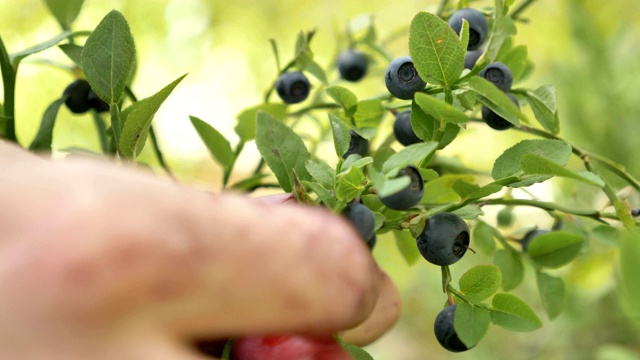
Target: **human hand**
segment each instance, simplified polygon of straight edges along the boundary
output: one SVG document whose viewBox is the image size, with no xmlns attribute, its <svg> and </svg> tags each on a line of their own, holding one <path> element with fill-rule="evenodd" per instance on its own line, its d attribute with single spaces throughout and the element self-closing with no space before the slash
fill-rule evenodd
<svg viewBox="0 0 640 360">
<path fill-rule="evenodd" d="M 330 334 L 357 326 L 344 334 L 344 338 L 360 344 L 371 342 L 396 322 L 399 310 L 397 291 L 387 276 L 377 267 L 364 243 L 346 221 L 321 209 L 285 203 L 275 199 L 253 199 L 238 195 L 199 192 L 142 171 L 95 160 L 46 161 L 0 141 L 0 226 L 3 235 L 0 244 L 0 358 L 31 359 L 201 359 L 190 344 L 197 339 L 285 333 Z"/>
</svg>

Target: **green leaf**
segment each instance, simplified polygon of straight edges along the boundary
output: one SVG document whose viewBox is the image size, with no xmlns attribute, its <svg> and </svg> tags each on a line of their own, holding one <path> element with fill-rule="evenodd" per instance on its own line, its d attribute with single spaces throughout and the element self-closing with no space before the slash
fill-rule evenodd
<svg viewBox="0 0 640 360">
<path fill-rule="evenodd" d="M 500 15 L 496 10 L 496 18 L 494 18 L 493 27 L 490 32 L 491 36 L 488 42 L 487 49 L 482 57 L 485 59 L 484 66 L 496 60 L 498 53 L 499 53 L 503 43 L 511 36 L 516 34 L 517 30 L 512 18 Z"/>
<path fill-rule="evenodd" d="M 343 175 L 338 177 L 336 185 L 335 194 L 338 199 L 348 203 L 357 197 L 363 191 L 366 178 L 362 170 L 358 167 L 354 166 L 350 168 L 349 172 Z"/>
<path fill-rule="evenodd" d="M 546 312 L 550 320 L 555 319 L 563 310 L 565 302 L 565 287 L 563 279 L 551 276 L 543 272 L 538 271 L 536 274 L 537 286 Z"/>
<path fill-rule="evenodd" d="M 59 49 L 64 52 L 67 57 L 73 61 L 75 65 L 81 67 L 82 65 L 81 55 L 83 50 L 83 47 L 75 44 L 62 44 L 58 46 Z"/>
<path fill-rule="evenodd" d="M 384 180 L 380 186 L 380 184 L 376 185 L 377 194 L 381 197 L 386 197 L 397 193 L 403 190 L 409 185 L 411 181 L 409 176 L 402 176 L 396 178 Z"/>
<path fill-rule="evenodd" d="M 486 185 L 466 195 L 464 198 L 465 201 L 474 200 L 480 199 L 498 192 L 503 189 L 503 185 L 497 182 L 493 182 Z"/>
<path fill-rule="evenodd" d="M 458 209 L 457 209 L 451 212 L 466 220 L 476 220 L 479 216 L 483 216 L 485 214 L 484 213 L 480 207 L 476 205 L 467 205 L 463 207 Z"/>
<path fill-rule="evenodd" d="M 393 233 L 396 241 L 396 245 L 400 253 L 405 260 L 409 266 L 415 265 L 420 258 L 421 260 L 421 255 L 417 247 L 415 238 L 412 237 L 410 232 L 405 230 L 394 230 Z"/>
<path fill-rule="evenodd" d="M 576 173 L 553 161 L 536 154 L 524 154 L 520 159 L 521 167 L 526 175 L 546 175 L 564 177 L 573 179 L 592 185 L 602 188 L 606 185 L 604 182 L 598 175 L 588 172 Z"/>
<path fill-rule="evenodd" d="M 522 283 L 524 276 L 524 266 L 521 257 L 516 253 L 512 251 L 501 249 L 496 251 L 493 263 L 500 269 L 503 276 L 501 286 L 504 291 L 510 291 L 516 288 Z"/>
<path fill-rule="evenodd" d="M 190 121 L 196 130 L 212 156 L 225 170 L 228 170 L 233 164 L 235 157 L 233 150 L 228 140 L 218 131 L 212 126 L 206 122 L 194 116 L 190 116 Z"/>
<path fill-rule="evenodd" d="M 293 191 L 293 171 L 295 170 L 300 181 L 312 179 L 305 167 L 307 161 L 311 157 L 302 139 L 290 128 L 273 116 L 265 112 L 259 111 L 256 117 L 256 144 L 259 151 L 263 158 L 278 180 L 285 193 Z"/>
<path fill-rule="evenodd" d="M 270 114 L 281 121 L 287 115 L 287 104 L 277 103 L 267 103 L 265 104 L 260 104 L 246 109 L 237 115 L 237 119 L 238 121 L 235 127 L 235 131 L 243 142 L 247 142 L 254 139 L 256 135 L 256 117 L 259 110 Z"/>
<path fill-rule="evenodd" d="M 571 262 L 579 253 L 584 243 L 584 237 L 578 234 L 560 231 L 554 231 L 535 237 L 528 246 L 528 254 L 539 266 L 550 268 L 559 268 Z"/>
<path fill-rule="evenodd" d="M 465 50 L 456 34 L 447 23 L 436 15 L 425 12 L 420 12 L 413 19 L 410 26 L 409 45 L 410 55 L 421 78 L 429 83 L 434 83 L 449 88 L 460 76 L 464 68 Z"/>
<path fill-rule="evenodd" d="M 369 99 L 367 100 L 362 100 L 358 102 L 357 108 L 353 116 L 354 116 L 355 125 L 359 128 L 377 128 L 382 118 L 385 113 L 385 110 L 382 104 L 381 100 L 375 99 Z"/>
<path fill-rule="evenodd" d="M 454 317 L 454 328 L 460 340 L 469 348 L 475 346 L 485 335 L 488 329 L 490 322 L 490 313 L 487 309 L 462 302 L 457 305 Z"/>
<path fill-rule="evenodd" d="M 14 53 L 10 54 L 10 61 L 15 70 L 17 69 L 21 61 L 28 56 L 45 50 L 50 48 L 56 45 L 60 42 L 64 40 L 72 37 L 79 34 L 82 34 L 82 32 L 74 32 L 66 31 L 48 40 L 38 44 L 30 47 L 24 50 Z"/>
<path fill-rule="evenodd" d="M 529 305 L 514 295 L 510 294 L 496 294 L 492 300 L 491 321 L 495 324 L 511 331 L 526 332 L 536 330 L 542 327 L 542 323 L 536 314 Z"/>
<path fill-rule="evenodd" d="M 526 45 L 522 45 L 513 48 L 508 52 L 505 55 L 501 60 L 512 72 L 514 77 L 514 82 L 519 81 L 523 76 L 527 67 L 528 61 L 528 50 Z"/>
<path fill-rule="evenodd" d="M 131 73 L 134 69 L 136 61 L 136 51 L 134 41 L 128 24 L 124 16 L 116 10 L 112 11 L 106 15 L 86 41 L 82 54 L 82 66 L 87 79 L 95 93 L 107 103 L 112 104 L 119 101 Z"/>
<path fill-rule="evenodd" d="M 384 163 L 385 162 L 387 161 L 389 157 L 396 153 L 393 149 L 387 146 L 383 146 L 379 148 L 378 148 L 376 152 L 374 154 L 374 167 L 379 170 L 381 171 Z"/>
<path fill-rule="evenodd" d="M 328 82 L 326 74 L 323 69 L 319 64 L 314 61 L 312 56 L 309 56 L 309 54 L 303 53 L 298 56 L 296 60 L 297 67 L 302 71 L 312 74 L 316 78 L 322 82 L 323 84 L 327 84 Z"/>
<path fill-rule="evenodd" d="M 308 160 L 305 166 L 310 175 L 320 184 L 324 187 L 328 189 L 333 189 L 335 181 L 335 170 L 323 161 L 316 159 Z"/>
<path fill-rule="evenodd" d="M 49 9 L 49 10 L 59 23 L 63 30 L 70 30 L 72 24 L 75 20 L 79 14 L 83 4 L 85 0 L 45 0 L 45 3 Z"/>
<path fill-rule="evenodd" d="M 325 89 L 325 92 L 337 103 L 342 106 L 347 116 L 353 115 L 356 110 L 358 105 L 358 101 L 356 95 L 346 88 L 341 86 L 332 86 Z"/>
<path fill-rule="evenodd" d="M 267 177 L 267 174 L 257 174 L 251 176 L 236 183 L 231 186 L 232 189 L 243 191 L 252 191 L 257 186 L 261 184 L 263 179 Z"/>
<path fill-rule="evenodd" d="M 434 153 L 437 147 L 437 143 L 433 142 L 421 143 L 413 144 L 404 148 L 398 152 L 389 157 L 385 162 L 382 170 L 385 174 L 395 170 L 400 170 L 406 166 L 420 161 Z"/>
<path fill-rule="evenodd" d="M 425 184 L 424 191 L 424 195 L 421 203 L 432 204 L 447 204 L 453 202 L 457 202 L 461 200 L 459 196 L 452 189 L 453 183 L 459 179 L 462 179 L 469 182 L 473 181 L 474 177 L 470 175 L 463 175 L 447 174 Z"/>
<path fill-rule="evenodd" d="M 342 158 L 343 155 L 348 151 L 350 144 L 351 138 L 350 131 L 347 125 L 338 117 L 330 113 L 329 112 L 329 117 L 332 129 L 334 141 L 334 147 L 338 158 Z"/>
<path fill-rule="evenodd" d="M 340 168 L 340 175 L 347 173 L 350 169 L 350 168 L 354 166 L 362 169 L 366 166 L 373 163 L 373 158 L 368 156 L 364 157 L 357 156 L 350 156 L 346 159 L 345 159 Z"/>
<path fill-rule="evenodd" d="M 429 141 L 436 140 L 436 136 L 440 127 L 440 123 L 437 119 L 423 111 L 421 107 L 413 100 L 411 107 L 411 112 L 410 116 L 411 120 L 412 128 L 417 136 L 421 139 L 425 141 Z"/>
<path fill-rule="evenodd" d="M 553 85 L 544 85 L 533 91 L 527 90 L 524 94 L 538 122 L 546 129 L 555 134 L 559 133 L 560 129 L 557 106 L 557 99 L 556 90 Z"/>
<path fill-rule="evenodd" d="M 467 197 L 468 195 L 472 194 L 480 189 L 480 187 L 476 184 L 467 182 L 461 179 L 457 179 L 452 185 L 452 189 L 463 199 Z"/>
<path fill-rule="evenodd" d="M 326 205 L 331 209 L 334 210 L 337 208 L 338 202 L 337 198 L 331 193 L 332 192 L 318 183 L 307 181 L 302 181 L 303 186 L 309 189 L 313 192 L 318 195 L 318 200 Z"/>
<path fill-rule="evenodd" d="M 466 123 L 468 120 L 468 116 L 463 112 L 453 106 L 424 93 L 416 93 L 414 100 L 426 114 L 429 114 L 442 124 L 449 123 Z"/>
<path fill-rule="evenodd" d="M 131 105 L 131 109 L 127 114 L 119 141 L 118 146 L 120 154 L 126 158 L 131 159 L 136 158 L 143 148 L 145 144 L 153 118 L 155 114 L 166 99 L 187 74 L 185 74 L 174 81 L 152 96 L 139 101 Z"/>
<path fill-rule="evenodd" d="M 459 36 L 461 46 L 463 49 L 467 49 L 468 45 L 469 37 L 469 25 L 466 19 L 462 18 L 462 25 Z"/>
<path fill-rule="evenodd" d="M 571 146 L 563 141 L 557 140 L 535 139 L 537 140 L 524 140 L 508 149 L 496 159 L 492 172 L 492 177 L 496 180 L 520 175 L 524 172 L 521 166 L 521 157 L 526 154 L 536 154 L 562 165 L 566 165 L 571 155 Z M 509 186 L 514 187 L 528 186 L 534 183 L 544 181 L 550 178 L 550 176 L 540 176 L 509 184 Z"/>
<path fill-rule="evenodd" d="M 502 281 L 502 276 L 499 268 L 492 265 L 479 265 L 470 269 L 462 275 L 459 281 L 460 291 L 464 294 L 466 298 L 473 302 L 479 302 L 484 300 L 493 295 L 498 289 Z"/>
<path fill-rule="evenodd" d="M 39 129 L 35 137 L 29 147 L 29 150 L 34 151 L 51 151 L 51 147 L 54 127 L 59 109 L 66 100 L 64 97 L 56 100 L 48 106 L 43 115 Z"/>
<path fill-rule="evenodd" d="M 514 125 L 519 127 L 520 123 L 519 118 L 525 120 L 526 119 L 519 109 L 517 105 L 513 103 L 509 97 L 492 83 L 482 77 L 474 76 L 469 81 L 469 87 L 478 94 L 478 100 L 497 114 Z"/>
<path fill-rule="evenodd" d="M 340 340 L 340 345 L 350 354 L 353 360 L 374 360 L 372 356 L 365 350 L 355 345 L 341 341 Z"/>
<path fill-rule="evenodd" d="M 624 236 L 622 240 L 620 251 L 620 283 L 618 287 L 621 301 L 623 307 L 630 317 L 636 324 L 640 324 L 640 310 L 638 306 L 640 303 L 640 276 L 640 272 L 638 272 L 638 264 L 640 264 L 640 232 L 637 228 Z"/>
<path fill-rule="evenodd" d="M 473 239 L 474 243 L 473 247 L 476 248 L 486 255 L 491 255 L 495 252 L 496 246 L 494 236 L 494 229 L 489 225 L 483 221 L 478 220 L 473 228 L 471 238 Z M 503 275 L 503 277 L 507 275 Z"/>
</svg>

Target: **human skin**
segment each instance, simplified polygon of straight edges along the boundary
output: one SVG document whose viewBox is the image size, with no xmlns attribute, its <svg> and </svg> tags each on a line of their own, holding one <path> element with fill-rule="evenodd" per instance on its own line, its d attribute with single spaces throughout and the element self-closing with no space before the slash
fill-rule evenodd
<svg viewBox="0 0 640 360">
<path fill-rule="evenodd" d="M 94 159 L 45 160 L 0 140 L 0 320 L 0 359 L 202 359 L 191 344 L 198 339 L 218 339 L 247 335 L 299 333 L 328 335 L 347 329 L 344 339 L 354 338 L 361 346 L 375 340 L 395 323 L 399 314 L 399 296 L 391 280 L 376 264 L 364 242 L 347 221 L 322 209 L 299 205 L 286 196 L 251 198 L 237 194 L 213 194 L 195 190 L 143 170 Z"/>
</svg>

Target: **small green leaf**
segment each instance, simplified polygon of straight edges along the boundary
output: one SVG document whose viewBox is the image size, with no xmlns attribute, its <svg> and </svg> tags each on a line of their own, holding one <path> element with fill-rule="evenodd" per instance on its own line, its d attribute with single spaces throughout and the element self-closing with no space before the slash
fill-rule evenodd
<svg viewBox="0 0 640 360">
<path fill-rule="evenodd" d="M 56 100 L 48 106 L 43 115 L 39 129 L 35 137 L 29 147 L 29 150 L 34 151 L 51 151 L 51 147 L 54 127 L 59 109 L 65 101 L 65 98 L 61 98 Z"/>
<path fill-rule="evenodd" d="M 501 249 L 496 251 L 493 263 L 500 269 L 503 276 L 501 286 L 504 291 L 511 291 L 520 285 L 524 277 L 524 266 L 520 256 L 512 251 Z"/>
<path fill-rule="evenodd" d="M 410 55 L 421 78 L 429 83 L 434 83 L 449 88 L 460 76 L 464 68 L 465 50 L 456 34 L 447 23 L 436 15 L 425 12 L 420 12 L 413 19 L 410 26 L 409 45 Z"/>
<path fill-rule="evenodd" d="M 559 133 L 560 129 L 557 106 L 557 99 L 556 90 L 553 85 L 544 85 L 533 91 L 527 90 L 524 94 L 537 120 L 544 128 L 555 134 Z"/>
<path fill-rule="evenodd" d="M 474 181 L 474 177 L 470 175 L 465 175 L 447 174 L 425 184 L 424 191 L 424 196 L 421 203 L 432 204 L 447 204 L 453 202 L 457 202 L 461 200 L 459 196 L 452 189 L 453 183 L 459 179 L 469 182 Z"/>
<path fill-rule="evenodd" d="M 410 184 L 411 180 L 408 176 L 403 176 L 391 179 L 384 180 L 381 186 L 376 184 L 377 195 L 381 197 L 386 197 L 398 193 L 404 189 Z"/>
<path fill-rule="evenodd" d="M 468 116 L 463 112 L 453 106 L 424 93 L 416 93 L 414 100 L 426 114 L 429 114 L 442 124 L 447 123 L 466 123 L 468 120 Z"/>
<path fill-rule="evenodd" d="M 116 10 L 112 11 L 106 15 L 86 41 L 82 54 L 82 67 L 85 73 L 86 77 L 92 88 L 101 99 L 110 104 L 117 103 L 120 99 L 129 77 L 135 66 L 136 60 L 136 51 L 134 41 L 128 24 L 124 16 Z"/>
<path fill-rule="evenodd" d="M 341 86 L 332 86 L 325 89 L 325 92 L 337 103 L 342 106 L 347 116 L 351 116 L 356 110 L 358 105 L 358 101 L 356 95 L 352 92 L 346 88 Z"/>
<path fill-rule="evenodd" d="M 59 49 L 64 52 L 67 57 L 73 61 L 75 65 L 81 67 L 82 65 L 81 55 L 83 50 L 83 47 L 75 44 L 62 44 L 58 46 Z"/>
<path fill-rule="evenodd" d="M 133 159 L 141 152 L 145 144 L 153 118 L 156 113 L 162 104 L 175 88 L 182 80 L 187 75 L 185 74 L 174 81 L 155 94 L 131 105 L 131 109 L 127 114 L 119 141 L 118 146 L 120 154 L 126 158 Z"/>
<path fill-rule="evenodd" d="M 302 181 L 303 186 L 309 189 L 313 192 L 318 195 L 318 201 L 319 201 L 329 207 L 330 209 L 335 210 L 338 206 L 338 201 L 331 191 L 324 187 L 318 183 L 307 181 Z"/>
<path fill-rule="evenodd" d="M 362 170 L 358 167 L 352 166 L 349 171 L 349 172 L 339 177 L 338 176 L 335 192 L 335 194 L 338 199 L 348 203 L 357 197 L 363 191 L 366 178 Z"/>
<path fill-rule="evenodd" d="M 230 168 L 234 161 L 235 157 L 234 153 L 228 140 L 218 131 L 212 126 L 206 122 L 194 116 L 190 116 L 190 120 L 200 137 L 215 160 L 226 170 Z"/>
<path fill-rule="evenodd" d="M 503 43 L 511 36 L 516 34 L 517 30 L 513 20 L 509 17 L 502 16 L 497 10 L 496 12 L 490 38 L 488 41 L 487 49 L 483 57 L 486 61 L 485 65 L 494 61 L 495 61 Z M 496 10 L 499 9 L 496 5 Z"/>
<path fill-rule="evenodd" d="M 528 246 L 528 254 L 539 266 L 550 268 L 559 268 L 571 262 L 579 253 L 584 243 L 584 237 L 578 234 L 560 231 L 554 231 L 535 237 Z"/>
<path fill-rule="evenodd" d="M 463 49 L 467 49 L 468 45 L 469 37 L 469 25 L 466 19 L 462 18 L 462 25 L 459 36 L 461 46 Z"/>
<path fill-rule="evenodd" d="M 502 281 L 502 276 L 499 268 L 492 265 L 478 265 L 465 272 L 459 280 L 460 290 L 470 301 L 477 302 L 483 301 L 494 294 L 499 288 Z"/>
<path fill-rule="evenodd" d="M 468 195 L 472 194 L 480 189 L 480 187 L 476 184 L 467 182 L 461 179 L 456 180 L 452 185 L 452 189 L 463 199 L 467 197 Z"/>
<path fill-rule="evenodd" d="M 49 10 L 59 23 L 63 30 L 70 30 L 72 24 L 75 20 L 79 14 L 83 4 L 85 0 L 45 0 L 45 3 L 49 9 Z"/>
<path fill-rule="evenodd" d="M 259 111 L 256 117 L 256 144 L 259 151 L 263 158 L 278 180 L 278 181 L 285 192 L 291 192 L 293 188 L 293 171 L 295 170 L 300 181 L 312 179 L 305 167 L 307 160 L 311 157 L 302 139 L 290 128 L 273 116 L 265 112 Z"/>
<path fill-rule="evenodd" d="M 340 345 L 350 354 L 353 360 L 374 360 L 372 356 L 365 350 L 355 345 L 341 341 L 340 340 Z"/>
<path fill-rule="evenodd" d="M 565 287 L 563 279 L 551 276 L 543 272 L 538 271 L 536 274 L 537 286 L 546 312 L 550 320 L 555 319 L 563 310 L 565 302 Z"/>
<path fill-rule="evenodd" d="M 496 294 L 492 300 L 491 321 L 495 324 L 511 331 L 526 332 L 536 330 L 542 327 L 542 323 L 536 314 L 529 305 L 514 295 L 510 294 Z"/>
<path fill-rule="evenodd" d="M 497 182 L 490 183 L 466 195 L 464 199 L 465 201 L 474 200 L 480 199 L 498 192 L 503 189 L 503 185 Z"/>
<path fill-rule="evenodd" d="M 50 48 L 56 45 L 62 41 L 66 39 L 70 38 L 76 35 L 81 34 L 81 32 L 74 32 L 66 31 L 48 40 L 38 44 L 30 47 L 24 50 L 14 53 L 10 54 L 10 61 L 15 70 L 17 69 L 21 61 L 28 56 L 45 50 Z"/>
<path fill-rule="evenodd" d="M 411 120 L 412 128 L 417 136 L 421 139 L 425 141 L 431 141 L 436 140 L 436 136 L 440 127 L 440 123 L 437 119 L 423 111 L 421 107 L 414 101 L 411 106 Z"/>
<path fill-rule="evenodd" d="M 310 175 L 320 184 L 324 187 L 328 189 L 333 189 L 335 181 L 335 170 L 323 161 L 316 159 L 312 159 L 307 161 L 306 166 L 305 166 Z"/>
<path fill-rule="evenodd" d="M 602 188 L 606 185 L 604 182 L 598 175 L 588 172 L 576 173 L 553 161 L 536 154 L 525 154 L 521 157 L 520 164 L 525 174 L 530 175 L 546 175 L 564 177 L 573 179 L 592 185 Z"/>
<path fill-rule="evenodd" d="M 300 54 L 296 60 L 297 67 L 302 71 L 309 73 L 319 80 L 324 84 L 327 84 L 328 82 L 326 74 L 321 66 L 316 62 L 313 59 L 309 54 Z"/>
<path fill-rule="evenodd" d="M 475 346 L 485 335 L 488 329 L 490 322 L 490 313 L 487 309 L 462 302 L 457 305 L 454 317 L 454 328 L 460 340 L 469 348 Z"/>
<path fill-rule="evenodd" d="M 373 163 L 373 158 L 368 156 L 364 157 L 360 157 L 358 154 L 354 156 L 350 156 L 346 159 L 344 161 L 341 166 L 339 175 L 347 173 L 350 169 L 350 168 L 354 166 L 362 169 L 366 166 Z"/>
<path fill-rule="evenodd" d="M 467 205 L 463 207 L 458 209 L 457 209 L 451 212 L 466 220 L 476 220 L 479 216 L 483 216 L 485 214 L 484 213 L 480 207 L 476 205 Z"/>
<path fill-rule="evenodd" d="M 383 146 L 383 147 L 378 148 L 376 152 L 374 154 L 374 167 L 377 169 L 381 171 L 384 163 L 385 162 L 387 161 L 389 157 L 396 153 L 393 149 L 387 146 Z"/>
<path fill-rule="evenodd" d="M 331 124 L 333 134 L 334 142 L 334 147 L 338 158 L 342 158 L 342 157 L 349 149 L 351 138 L 350 131 L 347 125 L 338 117 L 330 113 L 328 114 Z"/>
<path fill-rule="evenodd" d="M 492 110 L 497 114 L 514 125 L 519 127 L 520 123 L 519 118 L 524 120 L 526 119 L 519 109 L 505 93 L 499 89 L 494 84 L 483 78 L 478 76 L 475 76 L 468 80 L 470 88 L 477 93 L 479 101 Z"/>
<path fill-rule="evenodd" d="M 256 135 L 256 116 L 259 110 L 270 114 L 281 121 L 287 115 L 287 104 L 277 103 L 267 103 L 265 104 L 260 104 L 246 109 L 237 115 L 237 119 L 238 121 L 234 129 L 244 143 L 254 139 Z"/>
<path fill-rule="evenodd" d="M 474 242 L 474 248 L 476 248 L 486 255 L 491 255 L 495 252 L 496 246 L 494 236 L 494 229 L 488 224 L 483 221 L 478 220 L 473 228 L 471 237 Z M 507 275 L 503 275 L 503 277 Z"/>
<path fill-rule="evenodd" d="M 421 257 L 421 255 L 417 247 L 415 238 L 412 237 L 410 232 L 405 230 L 394 230 L 393 233 L 396 241 L 396 245 L 402 256 L 405 260 L 409 266 L 414 266 Z"/>
<path fill-rule="evenodd" d="M 355 125 L 359 128 L 377 128 L 380 123 L 384 114 L 385 114 L 385 110 L 382 104 L 381 100 L 375 99 L 369 99 L 365 100 L 362 100 L 358 102 L 356 110 L 353 116 L 354 116 Z"/>
<path fill-rule="evenodd" d="M 405 167 L 405 166 L 419 162 L 434 153 L 437 147 L 437 143 L 433 142 L 421 143 L 413 144 L 404 148 L 391 156 L 386 160 L 383 166 L 383 173 L 388 173 L 394 170 L 399 170 Z"/>
<path fill-rule="evenodd" d="M 496 159 L 492 172 L 492 176 L 495 180 L 521 175 L 523 171 L 521 167 L 521 157 L 526 154 L 536 154 L 562 165 L 566 165 L 570 157 L 572 151 L 571 146 L 564 142 L 559 140 L 534 140 L 524 140 L 508 149 Z M 544 181 L 550 178 L 550 176 L 541 176 L 536 178 L 513 183 L 508 185 L 514 187 L 527 186 L 537 182 Z"/>
<path fill-rule="evenodd" d="M 528 50 L 526 45 L 522 45 L 513 48 L 506 53 L 505 55 L 500 61 L 506 65 L 512 72 L 514 79 L 514 83 L 520 80 L 525 72 L 528 62 Z"/>
<path fill-rule="evenodd" d="M 257 174 L 251 176 L 236 183 L 231 186 L 232 189 L 243 191 L 251 191 L 255 189 L 259 185 L 263 182 L 261 181 L 269 175 L 266 174 Z"/>
<path fill-rule="evenodd" d="M 618 287 L 618 292 L 623 307 L 635 324 L 640 324 L 640 310 L 638 306 L 640 302 L 640 274 L 638 271 L 638 264 L 640 264 L 640 232 L 637 228 L 626 234 L 621 243 L 620 252 L 620 283 Z"/>
</svg>

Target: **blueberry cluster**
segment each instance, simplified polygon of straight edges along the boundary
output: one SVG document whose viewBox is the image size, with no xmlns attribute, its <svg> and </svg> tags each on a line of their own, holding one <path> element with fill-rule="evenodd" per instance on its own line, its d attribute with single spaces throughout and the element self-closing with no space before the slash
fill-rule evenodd
<svg viewBox="0 0 640 360">
<path fill-rule="evenodd" d="M 82 114 L 92 109 L 98 112 L 104 112 L 109 111 L 109 104 L 99 98 L 95 92 L 91 88 L 90 84 L 85 79 L 78 79 L 67 86 L 63 92 L 63 98 L 65 98 L 65 104 L 72 113 L 78 114 Z"/>
</svg>

